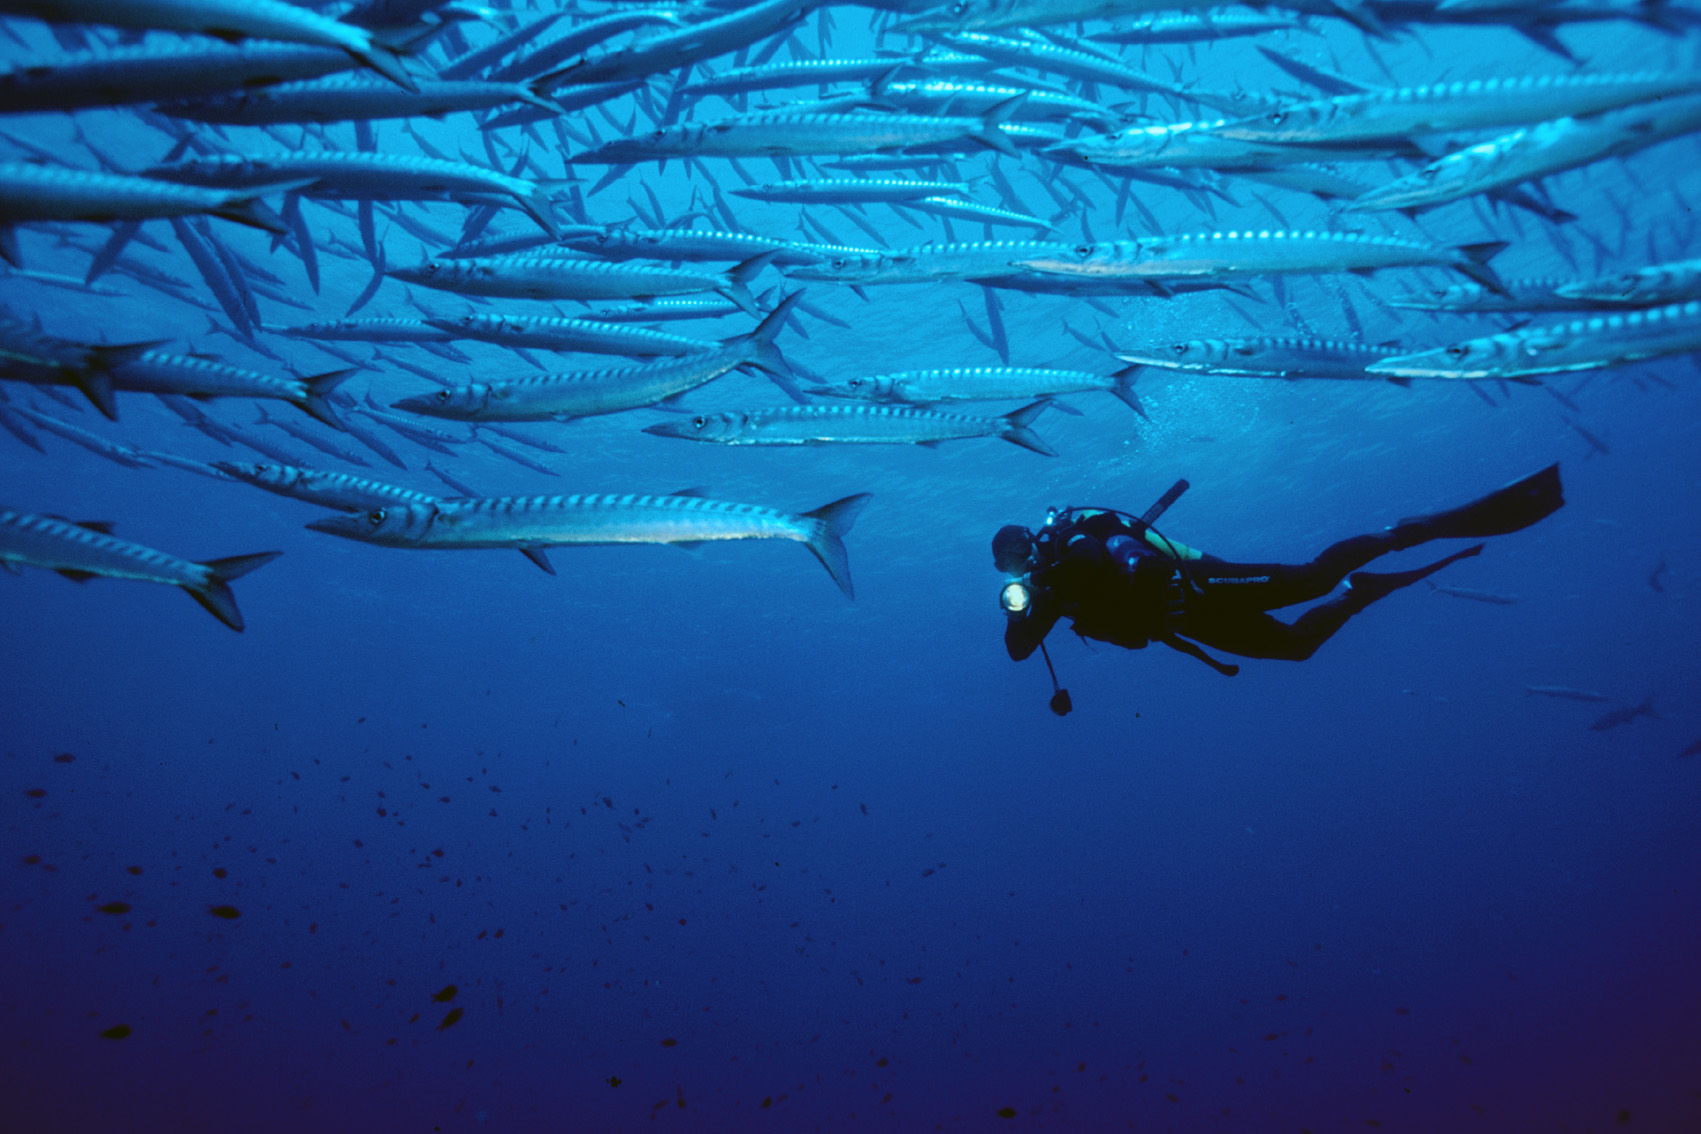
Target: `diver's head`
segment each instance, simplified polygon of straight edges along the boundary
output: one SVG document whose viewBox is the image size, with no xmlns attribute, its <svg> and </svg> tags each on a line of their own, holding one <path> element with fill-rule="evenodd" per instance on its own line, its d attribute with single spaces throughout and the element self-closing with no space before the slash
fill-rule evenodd
<svg viewBox="0 0 1701 1134">
<path fill-rule="evenodd" d="M 1032 533 L 1021 525 L 1006 525 L 998 530 L 993 538 L 991 547 L 995 565 L 1001 573 L 1016 576 L 1026 573 L 1034 554 L 1034 541 Z"/>
</svg>

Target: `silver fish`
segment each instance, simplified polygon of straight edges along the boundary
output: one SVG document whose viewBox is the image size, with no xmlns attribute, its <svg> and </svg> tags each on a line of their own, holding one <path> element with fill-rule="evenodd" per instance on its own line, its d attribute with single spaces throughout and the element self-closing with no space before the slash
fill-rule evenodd
<svg viewBox="0 0 1701 1134">
<path fill-rule="evenodd" d="M 1460 342 L 1441 348 L 1384 359 L 1367 368 L 1372 373 L 1397 376 L 1471 379 L 1488 378 L 1532 381 L 1538 376 L 1555 373 L 1594 370 L 1646 359 L 1701 350 L 1701 300 L 1655 308 L 1593 317 L 1558 325 L 1527 328 Z"/>
<path fill-rule="evenodd" d="M 816 556 L 847 596 L 854 597 L 843 539 L 870 498 L 866 493 L 846 497 L 805 513 L 793 514 L 762 506 L 714 500 L 691 494 L 656 495 L 616 494 L 487 498 L 379 509 L 367 513 L 321 519 L 307 525 L 311 529 L 351 539 L 393 547 L 431 549 L 470 548 L 515 548 L 547 572 L 555 573 L 543 551 L 551 546 L 672 543 L 689 547 L 716 540 L 783 539 L 802 543 Z"/>
<path fill-rule="evenodd" d="M 1028 425 L 1049 406 L 1049 401 L 1039 401 L 1002 417 L 992 418 L 898 406 L 872 404 L 845 406 L 808 405 L 716 414 L 700 414 L 683 421 L 658 423 L 643 430 L 652 435 L 731 445 L 908 444 L 934 446 L 949 440 L 996 437 L 1047 456 L 1057 455 Z"/>
<path fill-rule="evenodd" d="M 49 65 L 26 66 L 0 74 L 0 113 L 59 111 L 212 96 L 262 83 L 312 79 L 353 68 L 360 64 L 341 49 L 253 41 L 239 44 L 118 48 Z"/>
<path fill-rule="evenodd" d="M 701 386 L 738 368 L 749 367 L 763 370 L 791 393 L 790 370 L 772 342 L 798 300 L 796 293 L 788 297 L 749 334 L 732 338 L 712 349 L 633 366 L 547 375 L 510 381 L 494 381 L 447 389 L 398 401 L 395 408 L 445 419 L 471 421 L 493 420 L 502 421 L 555 420 L 606 414 L 651 405 Z"/>
<path fill-rule="evenodd" d="M 717 342 L 599 320 L 550 316 L 498 315 L 469 314 L 457 319 L 432 319 L 428 323 L 448 337 L 473 339 L 511 348 L 523 348 L 634 356 L 675 356 L 717 349 Z"/>
<path fill-rule="evenodd" d="M 390 270 L 389 275 L 410 283 L 465 295 L 531 299 L 604 299 L 643 298 L 711 291 L 723 295 L 753 315 L 756 309 L 746 283 L 771 262 L 774 253 L 764 253 L 715 276 L 700 272 L 598 260 L 561 257 L 501 257 L 427 261 L 417 267 Z"/>
<path fill-rule="evenodd" d="M 1369 374 L 1365 370 L 1371 363 L 1399 354 L 1403 348 L 1392 345 L 1373 345 L 1350 341 L 1286 337 L 1259 337 L 1192 340 L 1137 352 L 1118 351 L 1116 357 L 1125 363 L 1200 374 L 1249 377 L 1355 379 L 1389 377 Z M 1410 380 L 1392 378 L 1400 385 Z"/>
<path fill-rule="evenodd" d="M 206 213 L 271 232 L 283 232 L 282 222 L 255 207 L 258 197 L 300 187 L 301 181 L 277 176 L 256 184 L 234 189 L 208 188 L 165 183 L 150 178 L 21 163 L 0 163 L 0 225 L 49 220 L 101 221 L 189 216 Z"/>
<path fill-rule="evenodd" d="M 1556 289 L 1556 295 L 1569 299 L 1592 303 L 1631 306 L 1652 306 L 1701 299 L 1701 258 L 1650 265 L 1625 273 L 1564 284 Z"/>
<path fill-rule="evenodd" d="M 1133 368 L 1107 376 L 1086 371 L 1016 367 L 972 367 L 903 371 L 850 379 L 841 383 L 811 387 L 806 391 L 817 395 L 889 404 L 930 405 L 958 401 L 1004 400 L 1027 400 L 1079 392 L 1102 391 L 1113 394 L 1137 412 L 1144 413 L 1132 387 Z"/>
<path fill-rule="evenodd" d="M 283 83 L 221 96 L 161 103 L 155 109 L 173 118 L 229 125 L 258 125 L 312 122 L 325 123 L 443 115 L 490 110 L 517 102 L 536 106 L 557 115 L 562 109 L 527 84 L 471 80 L 418 82 L 413 90 L 359 78 L 339 77 L 306 82 Z"/>
<path fill-rule="evenodd" d="M 280 495 L 344 511 L 361 512 L 390 506 L 435 503 L 439 497 L 349 474 L 296 466 L 214 461 L 213 467 L 231 477 Z"/>
<path fill-rule="evenodd" d="M 239 632 L 245 625 L 227 583 L 258 568 L 282 553 L 274 551 L 200 562 L 190 561 L 114 537 L 104 530 L 105 525 L 81 525 L 53 517 L 0 509 L 0 564 L 9 568 L 19 565 L 43 567 L 80 582 L 95 576 L 161 583 L 182 588 L 218 619 Z"/>
</svg>

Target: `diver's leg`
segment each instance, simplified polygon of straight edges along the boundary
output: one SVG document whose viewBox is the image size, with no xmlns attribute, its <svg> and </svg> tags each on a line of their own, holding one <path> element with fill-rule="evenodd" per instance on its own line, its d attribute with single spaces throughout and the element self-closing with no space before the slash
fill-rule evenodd
<svg viewBox="0 0 1701 1134">
<path fill-rule="evenodd" d="M 1478 544 L 1425 566 L 1405 572 L 1389 573 L 1358 572 L 1352 575 L 1347 591 L 1306 611 L 1290 625 L 1266 614 L 1204 600 L 1191 601 L 1177 631 L 1179 635 L 1240 656 L 1289 660 L 1306 660 L 1353 616 L 1394 591 L 1409 586 L 1460 559 L 1480 554 L 1483 545 Z"/>
</svg>

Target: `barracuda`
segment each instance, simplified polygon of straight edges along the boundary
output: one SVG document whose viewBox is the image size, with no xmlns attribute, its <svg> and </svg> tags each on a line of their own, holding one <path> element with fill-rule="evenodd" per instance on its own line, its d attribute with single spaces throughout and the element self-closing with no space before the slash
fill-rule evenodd
<svg viewBox="0 0 1701 1134">
<path fill-rule="evenodd" d="M 535 106 L 555 115 L 563 110 L 526 84 L 469 80 L 419 82 L 413 90 L 351 77 L 307 82 L 288 83 L 216 97 L 165 103 L 156 108 L 170 117 L 217 124 L 256 125 L 310 122 L 329 123 L 424 116 L 441 117 L 446 114 L 489 110 L 517 102 Z"/>
<path fill-rule="evenodd" d="M 729 68 L 712 77 L 694 80 L 683 87 L 682 94 L 698 97 L 716 93 L 740 93 L 777 88 L 847 82 L 869 82 L 898 71 L 926 69 L 926 65 L 916 62 L 912 57 L 878 56 L 865 58 L 836 58 L 796 60 L 788 62 Z"/>
<path fill-rule="evenodd" d="M 592 150 L 569 156 L 569 163 L 621 164 L 680 157 L 814 156 L 907 150 L 914 147 L 968 139 L 1012 157 L 1020 155 L 1001 127 L 1017 106 L 1014 100 L 975 118 L 866 113 L 818 114 L 780 111 L 750 114 L 709 123 L 687 123 L 661 128 L 645 136 L 611 140 Z"/>
<path fill-rule="evenodd" d="M 1662 104 L 1615 111 L 1587 118 L 1561 118 L 1521 129 L 1443 157 L 1415 173 L 1365 194 L 1346 206 L 1349 211 L 1402 210 L 1409 214 L 1473 195 L 1497 191 L 1614 156 L 1622 156 L 1651 145 L 1701 129 L 1701 95 L 1672 99 Z"/>
<path fill-rule="evenodd" d="M 1572 116 L 1590 115 L 1645 102 L 1701 91 L 1701 73 L 1641 71 L 1626 73 L 1545 75 L 1463 81 L 1341 95 L 1277 109 L 1223 126 L 1217 132 L 1221 137 L 1250 142 L 1344 146 L 1420 135 L 1521 125 Z"/>
<path fill-rule="evenodd" d="M 1070 245 L 1046 241 L 988 241 L 951 244 L 922 245 L 883 253 L 838 256 L 824 262 L 790 269 L 787 274 L 792 278 L 860 285 L 936 282 L 942 280 L 1002 276 L 1021 271 L 1016 265 L 1021 261 L 1039 256 L 1065 254 Z"/>
<path fill-rule="evenodd" d="M 325 398 L 356 370 L 344 369 L 304 378 L 280 378 L 203 358 L 146 350 L 106 368 L 114 389 L 198 398 L 233 397 L 275 399 L 289 402 L 320 421 L 340 431 L 345 426 Z"/>
<path fill-rule="evenodd" d="M 589 59 L 583 58 L 548 77 L 555 83 L 585 84 L 645 78 L 657 72 L 671 70 L 737 50 L 799 22 L 826 0 L 762 0 L 721 16 L 638 40 L 627 46 Z"/>
<path fill-rule="evenodd" d="M 1627 273 L 1568 283 L 1556 289 L 1559 296 L 1588 303 L 1633 306 L 1661 305 L 1701 298 L 1701 258 L 1650 265 Z"/>
<path fill-rule="evenodd" d="M 226 475 L 279 495 L 343 511 L 360 512 L 397 505 L 434 504 L 439 497 L 349 474 L 296 466 L 215 461 L 211 465 Z"/>
<path fill-rule="evenodd" d="M 447 342 L 454 336 L 424 319 L 388 318 L 368 318 L 290 326 L 267 326 L 266 330 L 293 338 L 330 341 L 390 342 Z"/>
<path fill-rule="evenodd" d="M 677 356 L 718 349 L 721 343 L 603 321 L 549 316 L 491 315 L 469 314 L 460 318 L 432 320 L 429 324 L 449 337 L 474 339 L 506 347 L 634 356 Z"/>
<path fill-rule="evenodd" d="M 510 257 L 431 260 L 412 268 L 390 270 L 389 275 L 410 283 L 457 294 L 526 299 L 631 299 L 712 291 L 721 294 L 751 314 L 757 313 L 746 283 L 772 261 L 773 253 L 765 253 L 746 261 L 724 273 L 714 274 L 597 260 L 556 257 Z"/>
<path fill-rule="evenodd" d="M 1113 30 L 1092 35 L 1090 39 L 1095 42 L 1137 46 L 1204 42 L 1276 32 L 1301 32 L 1321 34 L 1318 29 L 1292 16 L 1235 9 L 1219 9 L 1200 14 L 1154 15 Z M 1176 4 L 1164 4 L 1165 8 L 1173 9 Z"/>
<path fill-rule="evenodd" d="M 1701 300 L 1644 310 L 1594 317 L 1555 326 L 1535 327 L 1459 342 L 1446 347 L 1389 358 L 1367 368 L 1373 373 L 1411 378 L 1504 379 L 1527 382 L 1547 374 L 1601 369 L 1636 361 L 1701 350 Z"/>
<path fill-rule="evenodd" d="M 0 74 L 0 113 L 60 111 L 216 96 L 233 90 L 267 83 L 310 80 L 357 67 L 357 61 L 340 49 L 303 45 L 254 42 L 163 49 L 159 46 L 118 48 L 56 64 L 24 67 Z"/>
<path fill-rule="evenodd" d="M 1042 153 L 1057 160 L 1068 158 L 1088 165 L 1127 168 L 1149 168 L 1153 167 L 1221 169 L 1274 168 L 1297 163 L 1376 159 L 1405 149 L 1404 143 L 1384 149 L 1365 147 L 1349 150 L 1325 146 L 1282 145 L 1241 140 L 1224 135 L 1221 131 L 1241 119 L 1217 118 L 1166 125 L 1128 127 L 1116 132 L 1061 140 L 1046 147 Z"/>
<path fill-rule="evenodd" d="M 875 105 L 920 114 L 984 114 L 1000 103 L 1023 94 L 1028 96 L 1012 114 L 1012 119 L 1026 121 L 1076 121 L 1110 127 L 1123 119 L 1117 111 L 1086 99 L 1039 87 L 1028 88 L 964 82 L 946 79 L 930 79 L 918 81 L 881 83 L 864 94 L 851 94 L 828 100 L 825 105 L 850 107 Z"/>
<path fill-rule="evenodd" d="M 960 182 L 928 181 L 895 178 L 873 179 L 793 180 L 761 184 L 729 190 L 732 195 L 758 201 L 781 203 L 850 204 L 904 202 L 935 196 L 969 196 L 969 186 Z"/>
<path fill-rule="evenodd" d="M 1570 282 L 1570 278 L 1555 276 L 1504 281 L 1504 292 L 1495 292 L 1476 284 L 1462 284 L 1431 288 L 1425 291 L 1393 296 L 1387 301 L 1390 306 L 1403 309 L 1468 313 L 1567 311 L 1595 310 L 1613 305 L 1571 298 L 1558 294 L 1558 289 Z"/>
<path fill-rule="evenodd" d="M 1106 376 L 1084 371 L 1041 368 L 1001 367 L 971 367 L 905 371 L 851 379 L 839 384 L 811 386 L 806 392 L 818 395 L 882 403 L 897 403 L 923 406 L 957 401 L 1030 400 L 1065 394 L 1098 391 L 1110 392 L 1138 413 L 1144 412 L 1132 388 L 1133 369 Z"/>
<path fill-rule="evenodd" d="M 802 294 L 794 292 L 750 333 L 727 340 L 713 349 L 685 354 L 678 358 L 632 366 L 555 374 L 504 382 L 490 382 L 452 388 L 397 401 L 393 407 L 434 417 L 467 421 L 538 421 L 602 415 L 645 406 L 679 396 L 739 368 L 760 369 L 792 396 L 799 397 L 786 362 L 772 342 Z"/>
<path fill-rule="evenodd" d="M 1057 454 L 1027 426 L 1050 404 L 1042 400 L 1002 417 L 991 418 L 889 405 L 824 406 L 810 405 L 696 416 L 682 422 L 664 422 L 647 427 L 643 432 L 660 436 L 731 445 L 910 444 L 932 446 L 948 441 L 988 437 L 1000 438 L 1043 455 Z"/>
<path fill-rule="evenodd" d="M 474 499 L 379 509 L 363 514 L 325 518 L 308 524 L 310 529 L 383 546 L 425 549 L 516 548 L 544 570 L 554 575 L 544 550 L 558 545 L 675 544 L 689 547 L 717 540 L 782 539 L 802 543 L 816 556 L 848 598 L 854 596 L 843 540 L 871 496 L 865 493 L 846 497 L 800 515 L 762 506 L 715 500 L 682 493 L 669 495 L 599 494 Z"/>
<path fill-rule="evenodd" d="M 1054 232 L 1057 226 L 1040 218 L 992 206 L 940 196 L 924 198 L 893 206 L 899 210 L 912 209 L 933 215 L 983 223 L 987 225 L 1000 224 L 1031 229 L 1042 234 Z"/>
<path fill-rule="evenodd" d="M 261 196 L 301 187 L 301 180 L 276 175 L 239 188 L 204 188 L 162 182 L 145 177 L 18 163 L 0 163 L 0 226 L 50 220 L 101 221 L 161 218 L 208 214 L 272 232 L 284 232 L 283 223 L 257 203 Z"/>
<path fill-rule="evenodd" d="M 1018 266 L 1034 271 L 1069 277 L 1155 281 L 1171 278 L 1201 277 L 1218 279 L 1294 273 L 1370 272 L 1392 267 L 1448 267 L 1463 273 L 1495 291 L 1503 287 L 1486 262 L 1507 246 L 1504 242 L 1490 242 L 1453 248 L 1397 238 L 1353 233 L 1267 230 L 1255 232 L 1211 232 L 1076 246 L 1061 254 L 1023 259 Z"/>
<path fill-rule="evenodd" d="M 816 262 L 825 254 L 808 245 L 744 233 L 702 229 L 664 229 L 598 228 L 592 231 L 570 233 L 561 239 L 562 246 L 607 259 L 645 259 L 669 261 L 703 261 L 724 260 L 743 261 L 767 252 L 775 253 L 770 263 L 785 265 Z"/>
<path fill-rule="evenodd" d="M 239 632 L 245 625 L 227 583 L 262 566 L 282 553 L 276 551 L 200 562 L 190 561 L 109 535 L 104 524 L 79 524 L 48 516 L 0 509 L 0 564 L 10 569 L 20 565 L 43 567 L 79 582 L 96 576 L 159 583 L 182 588 L 214 616 Z"/>
<path fill-rule="evenodd" d="M 300 43 L 341 49 L 355 59 L 403 88 L 413 83 L 393 50 L 377 40 L 369 30 L 347 24 L 280 0 L 3 0 L 0 10 L 12 14 L 32 15 L 48 21 L 94 23 L 126 28 L 213 34 L 226 38 L 250 38 Z"/>
<path fill-rule="evenodd" d="M 1399 355 L 1404 348 L 1392 344 L 1373 345 L 1350 341 L 1287 337 L 1258 337 L 1254 338 L 1195 340 L 1140 352 L 1117 352 L 1116 357 L 1130 364 L 1191 373 L 1241 377 L 1347 379 L 1384 378 L 1404 386 L 1410 380 L 1395 376 L 1367 373 L 1367 367 L 1380 360 Z"/>
<path fill-rule="evenodd" d="M 1127 90 L 1164 94 L 1187 100 L 1195 100 L 1196 96 L 1175 84 L 1155 80 L 1100 55 L 1062 47 L 1030 33 L 1031 38 L 1013 39 L 973 32 L 943 35 L 944 41 L 954 48 L 1014 67 L 1026 67 L 1096 83 L 1105 83 Z"/>
<path fill-rule="evenodd" d="M 556 233 L 549 196 L 553 185 L 531 181 L 467 163 L 423 157 L 359 152 L 322 152 L 255 155 L 222 155 L 169 163 L 141 171 L 144 177 L 161 181 L 259 192 L 258 187 L 287 180 L 301 180 L 301 195 L 312 198 L 375 200 L 441 200 L 465 197 L 512 205 L 526 211 L 546 232 Z"/>
</svg>

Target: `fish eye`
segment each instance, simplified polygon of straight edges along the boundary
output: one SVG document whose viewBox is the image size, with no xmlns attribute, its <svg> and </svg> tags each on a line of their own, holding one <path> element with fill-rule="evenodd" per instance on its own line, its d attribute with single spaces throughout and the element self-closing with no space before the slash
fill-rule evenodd
<svg viewBox="0 0 1701 1134">
<path fill-rule="evenodd" d="M 1268 122 L 1272 125 L 1279 126 L 1284 122 L 1288 114 L 1287 110 L 1279 109 L 1269 113 L 1267 117 Z"/>
<path fill-rule="evenodd" d="M 698 416 L 693 419 L 693 426 L 698 429 L 703 429 L 707 423 L 707 419 L 702 416 Z"/>
<path fill-rule="evenodd" d="M 658 129 L 652 133 L 651 138 L 658 141 L 666 137 L 666 129 Z"/>
<path fill-rule="evenodd" d="M 449 390 L 445 389 L 439 391 L 436 396 L 439 403 L 446 403 L 450 401 L 452 396 Z"/>
<path fill-rule="evenodd" d="M 378 527 L 382 525 L 386 517 L 386 510 L 377 510 L 372 512 L 368 516 L 369 526 Z"/>
<path fill-rule="evenodd" d="M 1177 356 L 1184 355 L 1188 350 L 1188 343 L 1177 343 L 1172 346 L 1172 350 Z"/>
<path fill-rule="evenodd" d="M 425 267 L 424 274 L 427 276 L 435 275 L 439 269 L 440 265 L 436 262 L 432 262 Z"/>
<path fill-rule="evenodd" d="M 834 268 L 844 268 L 848 266 L 848 259 L 840 257 L 831 261 L 831 266 Z"/>
<path fill-rule="evenodd" d="M 1468 348 L 1463 344 L 1454 344 L 1446 348 L 1446 353 L 1451 357 L 1456 359 L 1465 357 L 1468 352 Z"/>
<path fill-rule="evenodd" d="M 1085 256 L 1091 255 L 1093 251 L 1093 245 L 1079 245 L 1074 250 L 1078 255 Z"/>
<path fill-rule="evenodd" d="M 864 383 L 864 380 L 860 378 L 856 378 L 849 381 L 847 385 L 849 389 L 860 389 Z"/>
</svg>

